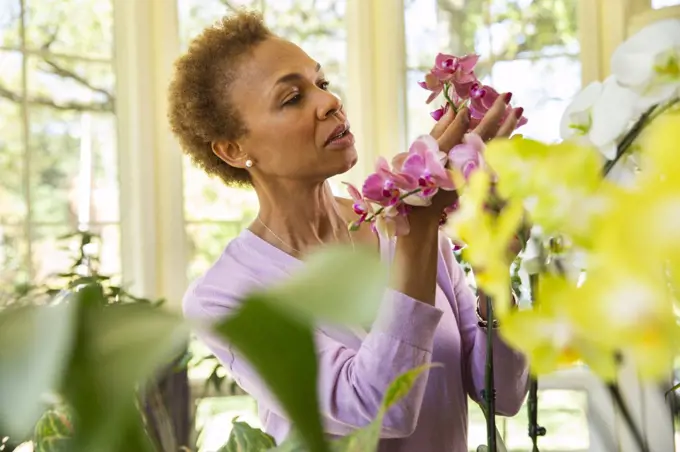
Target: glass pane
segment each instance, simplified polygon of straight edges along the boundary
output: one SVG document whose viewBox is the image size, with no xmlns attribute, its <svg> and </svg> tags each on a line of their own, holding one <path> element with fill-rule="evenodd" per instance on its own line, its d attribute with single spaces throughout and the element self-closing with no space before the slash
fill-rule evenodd
<svg viewBox="0 0 680 452">
<path fill-rule="evenodd" d="M 115 153 L 115 128 L 113 115 L 107 114 L 58 110 L 52 108 L 35 106 L 30 110 L 31 184 L 31 209 L 33 221 L 43 223 L 57 223 L 75 225 L 79 223 L 115 221 L 119 218 L 118 181 Z"/>
<path fill-rule="evenodd" d="M 494 60 L 513 60 L 519 57 L 530 58 L 544 55 L 575 54 L 579 53 L 579 46 L 577 32 L 577 0 L 559 0 L 541 1 L 519 0 L 490 0 L 489 23 L 492 24 L 490 42 Z"/>
<path fill-rule="evenodd" d="M 114 112 L 114 73 L 111 64 L 105 63 L 92 63 L 44 55 L 28 57 L 28 89 L 31 101 L 38 104 L 54 106 L 59 109 L 81 111 Z"/>
<path fill-rule="evenodd" d="M 568 57 L 564 56 L 534 60 L 521 60 L 498 62 L 493 66 L 492 78 L 494 85 L 500 92 L 513 91 L 513 104 L 524 108 L 529 122 L 517 131 L 527 137 L 549 142 L 559 140 L 559 124 L 562 113 L 581 86 L 581 68 L 580 61 L 575 57 Z"/>
<path fill-rule="evenodd" d="M 651 0 L 652 6 L 652 8 L 657 9 L 659 9 L 665 7 L 675 6 L 680 5 L 680 0 Z"/>
<path fill-rule="evenodd" d="M 76 236 L 65 237 L 77 231 L 67 226 L 33 226 L 32 231 L 32 263 L 34 271 L 34 280 L 39 283 L 45 280 L 56 273 L 65 272 L 71 270 L 79 253 L 80 238 Z M 103 275 L 120 276 L 120 233 L 118 225 L 91 225 L 90 231 L 100 236 L 99 246 L 94 250 L 95 255 L 99 255 L 100 263 L 97 271 Z"/>
<path fill-rule="evenodd" d="M 265 13 L 265 19 L 267 24 L 274 32 L 298 45 L 322 65 L 325 75 L 331 83 L 331 90 L 344 99 L 347 81 L 345 72 L 347 51 L 346 40 L 347 34 L 345 20 L 346 0 L 278 0 L 266 2 Z"/>
<path fill-rule="evenodd" d="M 200 399 L 196 408 L 196 430 L 201 432 L 199 439 L 199 452 L 216 451 L 226 444 L 231 432 L 232 421 L 235 417 L 255 428 L 262 428 L 257 413 L 257 403 L 249 396 L 231 396 L 229 397 L 213 397 Z"/>
<path fill-rule="evenodd" d="M 26 267 L 27 261 L 27 251 L 26 240 L 23 227 L 14 226 L 4 226 L 0 224 L 0 267 L 3 271 L 0 271 L 0 308 L 14 300 L 14 291 L 16 286 L 27 282 L 27 271 Z"/>
<path fill-rule="evenodd" d="M 3 127 L 0 137 L 0 197 L 0 224 L 17 223 L 25 220 L 26 210 L 26 196 L 23 185 L 25 149 L 24 136 L 24 121 L 22 111 L 22 102 L 23 92 L 21 86 L 21 72 L 22 58 L 19 52 L 0 52 L 0 70 L 3 75 L 0 84 L 0 123 Z"/>
<path fill-rule="evenodd" d="M 250 223 L 250 219 L 244 221 L 240 221 L 206 224 L 191 224 L 187 225 L 187 231 L 189 246 L 189 254 L 190 258 L 188 272 L 189 279 L 193 280 L 206 271 L 217 259 L 229 242 L 229 241 L 238 236 L 243 229 Z"/>
<path fill-rule="evenodd" d="M 254 218 L 258 209 L 258 202 L 254 190 L 228 187 L 220 179 L 207 176 L 202 170 L 194 166 L 186 156 L 184 162 L 184 189 L 185 217 L 190 221 L 227 221 L 246 222 Z"/>
<path fill-rule="evenodd" d="M 20 0 L 0 0 L 0 46 L 7 48 L 20 48 L 20 33 L 21 7 Z"/>
<path fill-rule="evenodd" d="M 232 0 L 228 2 L 221 0 L 177 0 L 180 32 L 180 38 L 182 49 L 186 49 L 190 40 L 204 29 L 234 9 L 232 8 L 245 7 L 252 9 L 259 9 L 263 0 Z"/>
<path fill-rule="evenodd" d="M 487 444 L 486 421 L 482 411 L 476 403 L 469 400 L 468 427 L 468 451 L 476 451 L 478 446 L 483 444 Z M 497 417 L 497 427 L 499 431 L 502 431 L 502 424 L 504 419 L 500 417 Z"/>
<path fill-rule="evenodd" d="M 547 435 L 539 439 L 540 450 L 545 452 L 556 451 L 589 451 L 589 431 L 587 415 L 587 395 L 584 391 L 566 390 L 541 390 L 539 394 L 539 402 L 538 423 L 547 429 Z M 531 450 L 531 440 L 528 435 L 528 416 L 526 404 L 517 416 L 506 419 L 506 427 L 505 440 L 508 450 Z"/>
<path fill-rule="evenodd" d="M 108 59 L 112 58 L 113 36 L 113 17 L 112 2 L 108 0 L 61 0 L 57 2 L 50 0 L 24 0 L 28 10 L 26 18 L 27 45 L 28 49 L 43 50 L 56 53 L 103 59 Z"/>
<path fill-rule="evenodd" d="M 420 68 L 424 70 L 432 66 L 433 62 L 438 50 L 437 15 L 437 0 L 405 0 L 404 4 L 405 10 L 405 33 L 407 65 L 408 68 Z"/>
</svg>

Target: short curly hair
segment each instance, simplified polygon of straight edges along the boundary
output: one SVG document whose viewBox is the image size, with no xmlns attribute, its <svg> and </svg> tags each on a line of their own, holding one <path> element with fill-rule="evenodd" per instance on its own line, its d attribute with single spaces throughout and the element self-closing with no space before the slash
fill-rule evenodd
<svg viewBox="0 0 680 452">
<path fill-rule="evenodd" d="M 219 177 L 229 186 L 251 186 L 251 178 L 246 170 L 233 167 L 216 156 L 212 150 L 212 142 L 219 139 L 236 140 L 248 132 L 237 110 L 229 102 L 229 85 L 235 78 L 239 62 L 258 44 L 274 35 L 264 22 L 261 13 L 243 10 L 231 15 L 225 16 L 213 26 L 207 28 L 191 42 L 187 52 L 176 61 L 173 78 L 169 87 L 169 120 L 172 131 L 177 137 L 184 152 L 188 154 L 194 163 L 209 175 Z"/>
</svg>

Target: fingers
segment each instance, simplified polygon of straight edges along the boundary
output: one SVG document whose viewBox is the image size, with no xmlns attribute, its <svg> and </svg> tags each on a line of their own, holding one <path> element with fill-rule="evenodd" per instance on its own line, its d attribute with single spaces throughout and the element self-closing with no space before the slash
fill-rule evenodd
<svg viewBox="0 0 680 452">
<path fill-rule="evenodd" d="M 468 130 L 470 118 L 467 107 L 463 107 L 458 113 L 453 121 L 448 126 L 438 138 L 439 147 L 442 152 L 448 152 L 456 145 L 461 143 L 464 136 Z"/>
<path fill-rule="evenodd" d="M 499 96 L 481 121 L 479 125 L 475 128 L 474 132 L 481 136 L 484 141 L 488 141 L 496 136 L 499 130 L 503 116 L 505 113 L 510 97 L 510 92 Z"/>
<path fill-rule="evenodd" d="M 512 109 L 510 113 L 506 118 L 498 131 L 497 136 L 502 137 L 509 137 L 515 129 L 519 120 L 523 113 L 523 108 L 519 107 L 521 108 Z"/>
<path fill-rule="evenodd" d="M 436 139 L 439 139 L 449 125 L 451 124 L 455 117 L 455 114 L 452 108 L 449 107 L 445 114 L 439 119 L 429 134 Z"/>
</svg>

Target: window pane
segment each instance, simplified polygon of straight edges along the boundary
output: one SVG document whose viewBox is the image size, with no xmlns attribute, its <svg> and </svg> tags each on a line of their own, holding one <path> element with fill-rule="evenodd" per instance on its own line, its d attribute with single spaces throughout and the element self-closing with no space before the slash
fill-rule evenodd
<svg viewBox="0 0 680 452">
<path fill-rule="evenodd" d="M 577 0 L 443 0 L 437 2 L 437 20 L 439 36 L 439 50 L 459 54 L 476 52 L 482 56 L 475 72 L 483 82 L 492 84 L 497 90 L 514 92 L 513 104 L 524 107 L 529 123 L 521 129 L 521 133 L 529 137 L 549 141 L 559 139 L 559 119 L 570 98 L 578 91 L 581 81 L 576 13 Z M 423 107 L 422 101 L 427 95 L 408 85 L 408 140 L 423 132 L 422 128 L 428 119 L 423 116 L 433 109 Z M 414 42 L 408 50 L 417 54 L 408 56 L 410 64 L 420 64 L 419 55 L 429 59 L 426 69 L 432 64 L 432 50 L 426 50 Z M 406 3 L 407 7 L 413 2 L 426 9 L 426 0 L 412 0 Z M 409 84 L 423 78 L 409 77 Z M 407 37 L 411 32 L 407 27 Z"/>
<path fill-rule="evenodd" d="M 255 9 L 260 7 L 262 0 L 231 0 L 228 2 L 221 0 L 177 0 L 180 32 L 180 39 L 183 50 L 186 49 L 191 39 L 203 30 L 203 28 L 212 24 L 233 10 L 227 3 L 235 8 L 243 7 Z"/>
<path fill-rule="evenodd" d="M 657 9 L 659 9 L 665 7 L 675 6 L 680 5 L 680 0 L 651 0 L 652 6 L 652 8 Z"/>
<path fill-rule="evenodd" d="M 32 263 L 34 271 L 34 281 L 39 284 L 56 273 L 70 271 L 78 255 L 80 240 L 78 236 L 63 238 L 75 232 L 73 228 L 66 226 L 33 226 L 32 231 Z M 94 254 L 99 256 L 100 260 L 98 272 L 105 275 L 120 276 L 120 233 L 118 225 L 90 225 L 89 230 L 93 233 L 99 235 L 102 240 L 96 242 Z"/>
<path fill-rule="evenodd" d="M 16 285 L 27 282 L 26 266 L 27 252 L 27 246 L 23 228 L 18 226 L 4 226 L 0 224 L 0 267 L 3 271 L 0 271 L 0 307 L 5 305 L 13 299 L 12 293 Z"/>
<path fill-rule="evenodd" d="M 0 136 L 0 186 L 0 224 L 17 224 L 23 221 L 26 215 L 26 196 L 23 185 L 24 163 L 23 119 L 21 103 L 0 97 L 0 122 L 3 126 Z M 2 59 L 4 55 L 0 54 L 0 70 L 8 65 L 2 65 Z M 21 91 L 16 88 L 12 88 L 16 93 L 20 96 Z"/>
<path fill-rule="evenodd" d="M 184 182 L 185 216 L 189 221 L 235 221 L 242 222 L 246 218 L 253 219 L 258 209 L 257 199 L 254 190 L 228 187 L 216 177 L 209 177 L 203 171 L 192 164 L 189 158 L 184 157 Z"/>
<path fill-rule="evenodd" d="M 431 66 L 437 53 L 438 36 L 437 29 L 437 0 L 405 0 L 404 4 L 405 8 L 405 36 L 408 68 L 420 68 L 425 69 Z"/>
<path fill-rule="evenodd" d="M 345 20 L 346 0 L 278 0 L 265 2 L 265 19 L 267 24 L 274 32 L 298 45 L 312 57 L 322 65 L 325 75 L 331 83 L 331 90 L 344 99 L 347 80 L 345 71 L 347 50 L 346 45 L 346 29 Z"/>
<path fill-rule="evenodd" d="M 578 0 L 542 0 L 538 1 L 524 0 L 490 0 L 488 24 L 492 24 L 490 40 L 494 60 L 512 60 L 518 57 L 528 58 L 543 55 L 568 54 L 578 54 L 579 48 L 577 32 L 577 8 Z"/>
<path fill-rule="evenodd" d="M 96 221 L 115 221 L 119 218 L 117 169 L 115 165 L 114 120 L 112 116 L 85 112 L 61 111 L 51 108 L 35 106 L 30 111 L 31 183 L 31 204 L 32 220 L 36 222 L 68 224 L 75 228 L 76 224 Z"/>
<path fill-rule="evenodd" d="M 569 390 L 539 390 L 539 402 L 538 423 L 547 429 L 547 435 L 539 439 L 540 450 L 545 452 L 556 451 L 589 451 L 589 432 L 587 414 L 587 394 L 581 391 Z M 508 450 L 531 450 L 531 440 L 527 434 L 528 417 L 526 404 L 517 416 L 506 419 L 506 429 L 505 440 Z"/>
<path fill-rule="evenodd" d="M 113 17 L 111 0 L 60 0 L 56 2 L 52 0 L 24 0 L 29 11 L 26 16 L 27 48 L 34 50 L 40 50 L 58 53 L 88 57 L 108 59 L 112 58 L 113 34 L 112 21 Z"/>
<path fill-rule="evenodd" d="M 188 272 L 189 279 L 192 280 L 196 278 L 208 269 L 216 260 L 223 251 L 229 241 L 238 236 L 241 231 L 250 223 L 251 219 L 241 221 L 223 222 L 208 224 L 191 224 L 187 225 L 187 231 L 189 246 L 189 254 L 190 258 Z"/>
<path fill-rule="evenodd" d="M 494 87 L 501 91 L 513 91 L 513 104 L 525 108 L 525 116 L 529 119 L 528 123 L 518 131 L 527 137 L 545 141 L 555 141 L 559 139 L 559 121 L 564 110 L 580 87 L 581 73 L 581 66 L 579 60 L 573 57 L 556 57 L 534 60 L 521 60 L 498 62 L 493 66 L 492 78 L 494 82 Z"/>
<path fill-rule="evenodd" d="M 199 440 L 199 452 L 216 451 L 225 445 L 231 432 L 232 420 L 237 417 L 251 426 L 257 428 L 262 428 L 257 413 L 257 404 L 254 399 L 249 396 L 231 396 L 229 397 L 219 397 L 203 398 L 197 403 L 196 414 L 196 429 L 201 432 Z"/>
<path fill-rule="evenodd" d="M 21 9 L 20 0 L 0 0 L 0 46 L 7 48 L 18 48 L 20 45 L 20 25 Z"/>
</svg>

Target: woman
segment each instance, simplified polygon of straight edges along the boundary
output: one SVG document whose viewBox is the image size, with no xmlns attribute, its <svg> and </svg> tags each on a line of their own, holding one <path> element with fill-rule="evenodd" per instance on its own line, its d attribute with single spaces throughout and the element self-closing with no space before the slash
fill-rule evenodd
<svg viewBox="0 0 680 452">
<path fill-rule="evenodd" d="M 229 244 L 215 264 L 189 288 L 184 300 L 185 316 L 197 319 L 216 319 L 229 315 L 249 290 L 282 280 L 302 265 L 304 254 L 328 243 L 366 244 L 380 250 L 385 261 L 407 263 L 386 292 L 376 323 L 366 332 L 317 329 L 316 336 L 320 374 L 318 385 L 325 428 L 329 436 L 343 436 L 373 420 L 387 385 L 400 373 L 425 363 L 440 362 L 444 367 L 431 370 L 426 378 L 420 378 L 406 399 L 386 415 L 382 429 L 380 451 L 467 451 L 467 395 L 478 401 L 483 387 L 486 335 L 476 313 L 476 298 L 466 284 L 463 271 L 453 258 L 450 242 L 439 235 L 438 224 L 443 208 L 456 200 L 453 192 L 438 194 L 430 207 L 414 209 L 410 215 L 411 233 L 394 241 L 380 239 L 367 228 L 350 235 L 346 224 L 355 218 L 350 201 L 333 197 L 326 179 L 349 170 L 358 161 L 353 138 L 340 100 L 330 92 L 320 65 L 294 44 L 273 35 L 255 13 L 238 13 L 205 30 L 178 61 L 170 90 L 170 123 L 184 150 L 209 174 L 219 176 L 229 185 L 252 185 L 259 199 L 260 211 L 254 223 Z M 258 400 L 263 427 L 280 443 L 291 428 L 283 413 L 249 365 L 228 345 L 209 337 L 203 338 L 239 384 Z M 498 412 L 512 415 L 519 410 L 526 392 L 527 368 L 524 358 L 496 338 L 495 361 Z M 466 110 L 455 116 L 450 112 L 431 131 L 442 149 L 448 149 L 460 142 L 470 122 Z M 521 112 L 499 125 L 510 94 L 499 100 L 475 131 L 486 139 L 511 133 Z"/>
</svg>

